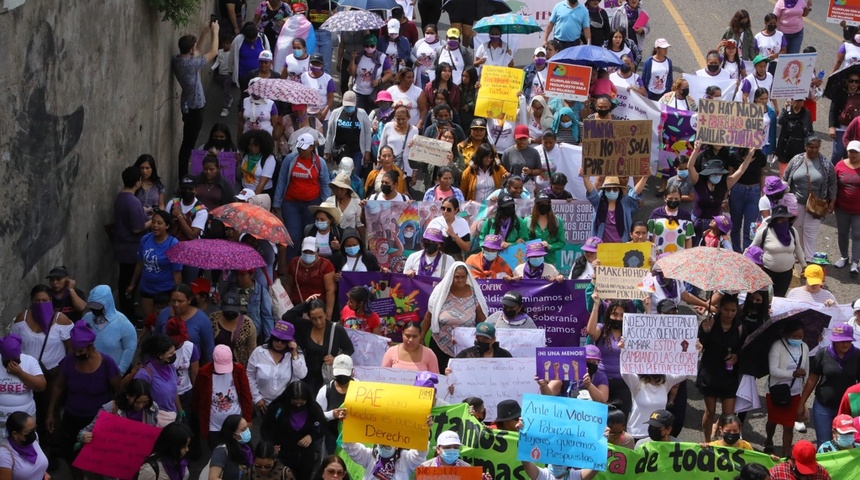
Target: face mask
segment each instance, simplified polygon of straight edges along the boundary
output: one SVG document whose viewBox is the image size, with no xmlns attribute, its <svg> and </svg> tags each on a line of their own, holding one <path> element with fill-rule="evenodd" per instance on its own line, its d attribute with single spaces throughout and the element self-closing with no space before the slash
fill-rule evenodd
<svg viewBox="0 0 860 480">
<path fill-rule="evenodd" d="M 360 246 L 354 246 L 350 247 L 345 247 L 345 252 L 350 256 L 354 256 L 358 254 L 360 250 Z"/>
<path fill-rule="evenodd" d="M 491 262 L 495 260 L 498 256 L 498 252 L 493 252 L 483 251 L 484 259 Z"/>
<path fill-rule="evenodd" d="M 707 68 L 709 72 L 714 73 L 718 72 L 720 68 L 719 65 L 708 65 Z"/>
<path fill-rule="evenodd" d="M 740 439 L 741 436 L 740 433 L 723 433 L 723 439 L 725 444 L 729 445 L 733 445 L 737 443 Z"/>
<path fill-rule="evenodd" d="M 682 97 L 687 98 L 685 97 L 689 96 L 690 91 L 689 88 L 683 88 L 682 87 L 681 92 Z"/>
<path fill-rule="evenodd" d="M 380 457 L 385 458 L 389 458 L 393 457 L 396 451 L 395 447 L 388 446 L 384 446 L 380 445 L 377 449 Z"/>
<path fill-rule="evenodd" d="M 459 46 L 459 40 L 448 40 L 447 45 L 450 50 L 454 50 L 458 48 Z"/>
<path fill-rule="evenodd" d="M 335 382 L 341 386 L 346 385 L 351 381 L 351 377 L 347 375 L 338 375 L 334 377 Z"/>
<path fill-rule="evenodd" d="M 514 207 L 501 207 L 503 208 L 499 208 L 499 210 L 502 216 L 507 218 L 515 216 L 516 212 Z"/>
<path fill-rule="evenodd" d="M 586 365 L 589 376 L 592 377 L 598 372 L 599 366 L 600 365 L 596 364 L 587 363 Z"/>
<path fill-rule="evenodd" d="M 670 200 L 666 202 L 667 207 L 668 207 L 673 210 L 679 208 L 681 202 L 678 200 Z"/>
<path fill-rule="evenodd" d="M 801 339 L 788 339 L 788 343 L 790 346 L 799 347 L 803 344 L 803 340 Z"/>
<path fill-rule="evenodd" d="M 408 231 L 404 231 L 403 235 L 404 235 L 405 238 L 412 238 L 414 235 L 414 231 L 410 231 L 412 230 Z"/>
<path fill-rule="evenodd" d="M 780 192 L 773 195 L 768 196 L 769 199 L 773 202 L 777 202 L 781 200 L 784 196 L 784 192 Z"/>
<path fill-rule="evenodd" d="M 439 247 L 438 244 L 434 243 L 425 243 L 424 246 L 424 251 L 429 254 L 433 255 L 433 254 L 437 253 Z"/>
<path fill-rule="evenodd" d="M 558 478 L 563 476 L 567 474 L 567 467 L 562 465 L 549 465 L 548 467 L 552 476 Z"/>
<path fill-rule="evenodd" d="M 541 215 L 545 215 L 549 213 L 551 209 L 551 205 L 539 205 L 537 209 L 538 211 Z"/>
<path fill-rule="evenodd" d="M 547 61 L 547 59 L 543 57 L 538 57 L 534 59 L 534 62 L 537 67 L 542 67 L 546 65 Z"/>
<path fill-rule="evenodd" d="M 315 227 L 319 230 L 324 230 L 328 228 L 329 224 L 329 222 L 325 221 L 316 221 L 315 223 Z"/>
<path fill-rule="evenodd" d="M 619 196 L 619 192 L 617 191 L 608 191 L 604 193 L 605 197 L 610 201 L 615 201 L 617 200 Z"/>
<path fill-rule="evenodd" d="M 490 348 L 490 344 L 485 343 L 477 341 L 475 341 L 474 346 L 477 348 L 478 352 L 482 354 L 487 352 Z"/>
<path fill-rule="evenodd" d="M 248 444 L 251 440 L 251 428 L 247 428 L 241 433 L 239 443 L 244 444 Z"/>
<path fill-rule="evenodd" d="M 766 31 L 771 32 L 771 33 L 776 31 L 777 27 L 778 26 L 770 24 L 766 26 Z"/>
<path fill-rule="evenodd" d="M 390 185 L 382 185 L 381 188 L 381 192 L 385 195 L 389 195 L 392 191 L 392 186 Z"/>
<path fill-rule="evenodd" d="M 310 71 L 315 74 L 318 74 L 322 72 L 323 70 L 323 68 L 322 67 L 318 67 L 310 66 Z"/>
<path fill-rule="evenodd" d="M 625 64 L 624 64 L 620 67 L 620 71 L 625 74 L 631 72 L 631 68 L 629 65 Z"/>
<path fill-rule="evenodd" d="M 572 121 L 569 121 L 565 122 L 561 122 L 560 125 L 564 128 L 571 128 L 573 124 L 573 122 Z"/>
<path fill-rule="evenodd" d="M 841 448 L 849 448 L 853 446 L 854 440 L 854 434 L 848 433 L 850 434 L 839 434 L 835 441 L 837 445 Z"/>
<path fill-rule="evenodd" d="M 509 320 L 511 320 L 515 318 L 519 313 L 517 310 L 504 308 L 503 311 L 504 316 Z"/>
<path fill-rule="evenodd" d="M 364 47 L 364 49 L 365 53 L 369 56 L 373 54 L 376 50 L 376 47 L 374 46 L 370 47 Z"/>
<path fill-rule="evenodd" d="M 184 203 L 189 203 L 193 201 L 195 197 L 195 196 L 194 192 L 183 191 L 180 195 L 181 198 Z"/>
<path fill-rule="evenodd" d="M 425 34 L 425 36 L 424 37 L 426 42 L 430 43 L 434 43 L 436 40 L 436 34 Z"/>
<path fill-rule="evenodd" d="M 497 43 L 501 41 L 501 35 L 490 35 L 490 40 L 491 42 L 495 42 Z"/>
<path fill-rule="evenodd" d="M 621 330 L 623 326 L 623 321 L 619 320 L 610 320 L 608 323 L 610 329 L 614 329 Z"/>
<path fill-rule="evenodd" d="M 661 441 L 663 438 L 663 429 L 659 427 L 648 426 L 648 434 L 649 438 L 653 441 Z"/>
<path fill-rule="evenodd" d="M 689 174 L 689 170 L 678 170 L 677 173 L 678 177 L 684 179 L 686 179 L 687 178 Z"/>
<path fill-rule="evenodd" d="M 452 464 L 456 462 L 460 457 L 460 453 L 459 449 L 443 449 L 441 455 L 440 455 L 444 463 L 448 464 Z"/>
<path fill-rule="evenodd" d="M 356 107 L 354 106 L 344 106 L 343 108 L 346 113 L 351 114 L 355 112 L 356 111 Z"/>
<path fill-rule="evenodd" d="M 294 57 L 298 58 L 304 55 L 304 50 L 302 49 L 294 49 L 293 53 Z"/>
<path fill-rule="evenodd" d="M 74 355 L 74 356 L 77 361 L 84 361 L 88 359 L 89 358 L 89 354 L 87 353 L 83 353 L 85 354 Z"/>
<path fill-rule="evenodd" d="M 535 257 L 533 258 L 529 258 L 528 260 L 529 264 L 533 267 L 540 267 L 544 262 L 544 258 L 542 257 Z"/>
<path fill-rule="evenodd" d="M 36 441 L 37 437 L 35 430 L 34 430 L 25 436 L 24 440 L 18 442 L 22 445 L 23 445 L 27 446 L 32 444 Z"/>
<path fill-rule="evenodd" d="M 609 115 L 611 111 L 610 109 L 597 109 L 596 112 L 600 117 L 605 117 Z"/>
<path fill-rule="evenodd" d="M 171 365 L 171 364 L 175 363 L 177 357 L 176 354 L 173 354 L 165 360 L 162 360 L 163 363 L 167 365 Z"/>
<path fill-rule="evenodd" d="M 315 254 L 302 254 L 301 256 L 301 260 L 306 263 L 308 264 L 313 263 L 316 259 L 317 258 Z"/>
<path fill-rule="evenodd" d="M 722 179 L 722 175 L 709 175 L 708 179 L 711 183 L 715 185 L 719 184 Z"/>
</svg>

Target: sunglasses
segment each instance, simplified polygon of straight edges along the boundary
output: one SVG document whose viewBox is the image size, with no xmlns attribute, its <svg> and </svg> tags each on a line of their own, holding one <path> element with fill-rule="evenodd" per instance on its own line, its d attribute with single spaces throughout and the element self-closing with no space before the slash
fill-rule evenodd
<svg viewBox="0 0 860 480">
<path fill-rule="evenodd" d="M 453 207 L 448 207 L 442 206 L 441 209 L 442 211 L 447 212 L 453 212 L 455 211 Z"/>
<path fill-rule="evenodd" d="M 860 79 L 849 79 L 848 78 L 847 83 L 854 84 L 860 83 Z"/>
<path fill-rule="evenodd" d="M 341 477 L 345 475 L 345 471 L 342 469 L 325 468 L 325 472 L 328 474 L 334 476 L 339 476 Z"/>
</svg>

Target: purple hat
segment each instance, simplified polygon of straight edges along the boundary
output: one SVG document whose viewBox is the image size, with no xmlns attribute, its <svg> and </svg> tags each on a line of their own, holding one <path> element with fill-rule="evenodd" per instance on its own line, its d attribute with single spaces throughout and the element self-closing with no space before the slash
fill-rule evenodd
<svg viewBox="0 0 860 480">
<path fill-rule="evenodd" d="M 602 239 L 598 237 L 591 237 L 586 240 L 581 249 L 582 251 L 587 252 L 596 253 L 598 245 L 602 243 Z"/>
<path fill-rule="evenodd" d="M 586 345 L 585 349 L 586 359 L 589 360 L 602 360 L 602 356 L 600 350 L 596 345 L 590 344 L 591 345 Z"/>
<path fill-rule="evenodd" d="M 96 335 L 90 326 L 83 320 L 79 320 L 74 325 L 70 333 L 71 345 L 73 349 L 82 349 L 87 347 L 95 341 Z"/>
<path fill-rule="evenodd" d="M 13 360 L 16 361 L 20 358 L 21 352 L 21 347 L 22 339 L 17 333 L 10 333 L 7 337 L 0 339 L 0 355 L 5 361 L 9 361 Z"/>
<path fill-rule="evenodd" d="M 485 238 L 482 247 L 486 249 L 497 250 L 502 250 L 502 236 L 494 234 L 489 234 L 485 236 Z"/>
<path fill-rule="evenodd" d="M 754 263 L 758 265 L 763 265 L 763 250 L 757 246 L 752 245 L 744 251 L 744 256 L 750 260 Z"/>
<path fill-rule="evenodd" d="M 294 341 L 294 337 L 295 327 L 290 323 L 282 320 L 278 320 L 275 324 L 273 329 L 270 335 L 275 338 L 279 340 L 287 342 Z"/>
<path fill-rule="evenodd" d="M 769 196 L 786 190 L 787 186 L 779 177 L 775 176 L 768 176 L 765 180 L 765 185 L 763 189 L 764 194 Z"/>
<path fill-rule="evenodd" d="M 443 243 L 444 239 L 441 230 L 437 228 L 429 228 L 424 231 L 423 239 L 438 243 Z"/>
<path fill-rule="evenodd" d="M 547 252 L 544 246 L 542 241 L 538 240 L 533 241 L 526 243 L 526 258 L 543 257 L 547 255 Z"/>
<path fill-rule="evenodd" d="M 435 388 L 435 386 L 438 382 L 438 376 L 434 373 L 427 371 L 420 371 L 416 376 L 413 386 L 422 387 Z"/>
<path fill-rule="evenodd" d="M 732 221 L 728 216 L 724 215 L 720 215 L 713 218 L 714 221 L 717 227 L 723 234 L 727 234 L 731 231 L 732 227 Z"/>
<path fill-rule="evenodd" d="M 849 325 L 845 323 L 840 323 L 833 326 L 831 330 L 831 334 L 830 339 L 831 342 L 841 342 L 845 341 L 854 342 L 854 332 L 853 328 Z"/>
</svg>

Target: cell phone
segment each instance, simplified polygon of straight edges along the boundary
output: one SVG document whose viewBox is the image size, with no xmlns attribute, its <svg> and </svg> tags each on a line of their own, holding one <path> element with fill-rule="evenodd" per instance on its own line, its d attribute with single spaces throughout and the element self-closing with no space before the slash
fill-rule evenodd
<svg viewBox="0 0 860 480">
<path fill-rule="evenodd" d="M 211 14 L 210 17 L 210 24 L 214 23 L 218 21 L 218 17 L 215 14 Z"/>
</svg>

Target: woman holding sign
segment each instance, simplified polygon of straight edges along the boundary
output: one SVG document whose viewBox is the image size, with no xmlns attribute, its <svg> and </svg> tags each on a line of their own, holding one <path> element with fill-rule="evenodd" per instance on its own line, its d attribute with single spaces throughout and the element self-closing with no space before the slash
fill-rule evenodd
<svg viewBox="0 0 860 480">
<path fill-rule="evenodd" d="M 615 403 L 619 409 L 629 416 L 632 406 L 631 393 L 629 388 L 621 377 L 620 368 L 620 351 L 619 344 L 622 340 L 623 317 L 625 310 L 624 303 L 616 300 L 611 302 L 606 309 L 603 323 L 597 323 L 600 309 L 600 297 L 597 291 L 591 295 L 596 305 L 592 309 L 586 329 L 593 343 L 600 349 L 601 359 L 609 384 L 609 397 L 607 403 Z"/>
<path fill-rule="evenodd" d="M 342 448 L 354 462 L 364 468 L 365 473 L 364 480 L 377 480 L 383 478 L 395 480 L 409 480 L 412 476 L 414 471 L 427 457 L 427 450 L 419 450 L 400 448 L 379 444 L 371 448 L 359 443 L 343 442 Z M 428 425 L 432 425 L 432 417 L 428 415 Z M 348 414 L 345 413 L 343 419 Z"/>
<path fill-rule="evenodd" d="M 590 177 L 584 174 L 584 170 L 580 167 L 580 175 L 586 188 L 587 198 L 594 208 L 594 214 L 592 224 L 592 235 L 600 238 L 602 242 L 621 243 L 630 241 L 629 234 L 633 221 L 633 216 L 639 208 L 639 195 L 643 192 L 649 176 L 641 176 L 632 191 L 627 185 L 622 185 L 618 176 L 606 177 L 600 187 L 596 189 L 592 183 Z"/>
</svg>

